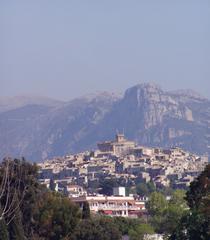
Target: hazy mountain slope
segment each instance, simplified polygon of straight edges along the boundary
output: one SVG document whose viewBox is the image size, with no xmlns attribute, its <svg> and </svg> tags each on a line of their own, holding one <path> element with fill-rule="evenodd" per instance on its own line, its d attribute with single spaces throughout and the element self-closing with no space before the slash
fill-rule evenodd
<svg viewBox="0 0 210 240">
<path fill-rule="evenodd" d="M 61 108 L 51 112 L 42 122 L 42 126 L 45 130 L 40 134 L 39 140 L 42 144 L 42 157 L 52 156 L 59 155 L 70 152 L 75 152 L 80 149 L 79 145 L 83 145 L 82 149 L 86 149 L 90 141 L 89 139 L 84 143 L 82 144 L 83 140 L 89 133 L 91 136 L 92 131 L 110 110 L 113 104 L 117 99 L 115 95 L 104 93 L 103 94 L 94 96 L 90 96 L 83 98 L 77 99 L 73 101 Z"/>
<path fill-rule="evenodd" d="M 124 97 L 119 97 L 106 93 L 86 97 L 77 99 L 59 106 L 48 106 L 32 105 L 22 108 L 17 109 L 0 114 L 0 132 L 1 156 L 6 153 L 10 153 L 14 155 L 23 155 L 33 160 L 65 154 L 69 152 L 75 152 L 95 148 L 98 141 L 106 140 L 114 137 L 116 131 L 124 132 L 129 139 L 133 139 L 142 145 L 170 147 L 171 146 L 180 146 L 191 151 L 201 154 L 210 153 L 210 110 L 210 101 L 191 91 L 187 91 L 165 92 L 157 86 L 150 84 L 141 84 L 128 89 L 125 93 Z"/>
<path fill-rule="evenodd" d="M 0 113 L 3 112 L 15 109 L 26 106 L 27 105 L 41 105 L 55 107 L 55 106 L 59 106 L 64 103 L 61 101 L 60 101 L 45 97 L 29 96 L 18 96 L 14 97 L 0 97 Z"/>
<path fill-rule="evenodd" d="M 99 140 L 103 140 L 113 138 L 113 135 L 118 131 L 124 132 L 128 138 L 136 140 L 140 144 L 152 146 L 180 146 L 191 151 L 201 153 L 205 153 L 209 151 L 207 147 L 210 143 L 209 138 L 210 130 L 209 125 L 210 121 L 210 102 L 204 98 L 198 97 L 194 95 L 183 93 L 180 96 L 180 93 L 173 94 L 165 92 L 155 85 L 149 84 L 141 84 L 127 90 L 123 99 L 114 104 L 113 108 L 97 126 L 92 133 L 86 137 L 94 143 Z M 83 144 L 79 144 L 81 147 Z"/>
<path fill-rule="evenodd" d="M 86 97 L 73 100 L 58 107 L 49 107 L 37 105 L 30 105 L 5 112 L 0 114 L 0 130 L 1 157 L 5 156 L 6 154 L 10 154 L 14 156 L 24 156 L 32 160 L 40 160 L 47 157 L 57 155 L 61 155 L 65 153 L 75 151 L 75 146 L 80 139 L 81 139 L 95 127 L 98 123 L 110 109 L 117 98 L 114 94 L 103 93 L 98 95 L 90 95 Z"/>
<path fill-rule="evenodd" d="M 194 152 L 202 153 L 206 153 L 208 150 L 207 146 L 210 145 L 209 137 L 210 102 L 204 98 L 199 97 L 185 92 L 180 95 L 181 93 L 173 94 L 162 91 L 159 87 L 149 84 L 143 84 L 127 90 L 123 99 L 118 102 L 116 102 L 111 110 L 99 124 L 84 138 L 83 137 L 75 149 L 79 150 L 84 149 L 89 139 L 88 147 L 93 147 L 97 141 L 113 138 L 113 134 L 117 131 L 125 132 L 129 139 L 134 139 L 141 144 L 152 146 L 180 146 Z"/>
<path fill-rule="evenodd" d="M 36 105 L 28 105 L 23 107 L 8 111 L 0 114 L 0 135 L 1 157 L 6 155 L 21 156 L 27 155 L 27 148 L 31 143 L 35 136 L 35 132 L 41 130 L 37 128 L 38 123 L 41 117 L 46 114 L 50 111 L 51 107 Z"/>
</svg>

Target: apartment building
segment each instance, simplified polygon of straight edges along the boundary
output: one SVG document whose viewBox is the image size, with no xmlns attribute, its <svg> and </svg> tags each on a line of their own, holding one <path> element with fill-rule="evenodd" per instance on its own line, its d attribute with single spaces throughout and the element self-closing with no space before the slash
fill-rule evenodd
<svg viewBox="0 0 210 240">
<path fill-rule="evenodd" d="M 83 196 L 75 198 L 71 198 L 72 201 L 79 204 L 82 209 L 84 202 L 88 202 L 90 207 L 90 211 L 95 214 L 97 213 L 110 216 L 118 216 L 125 217 L 136 218 L 146 213 L 145 205 L 144 201 L 137 200 L 132 196 L 111 196 L 97 195 L 95 196 Z"/>
</svg>

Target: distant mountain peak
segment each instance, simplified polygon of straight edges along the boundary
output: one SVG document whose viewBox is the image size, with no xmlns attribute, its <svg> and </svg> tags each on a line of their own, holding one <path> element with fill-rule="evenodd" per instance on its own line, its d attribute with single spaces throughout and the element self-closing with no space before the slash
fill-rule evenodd
<svg viewBox="0 0 210 240">
<path fill-rule="evenodd" d="M 125 95 L 127 95 L 137 93 L 148 93 L 163 92 L 163 91 L 159 85 L 152 83 L 141 83 L 139 84 L 138 84 L 126 90 Z"/>
<path fill-rule="evenodd" d="M 207 100 L 207 98 L 206 98 L 197 92 L 191 89 L 178 89 L 180 90 L 170 91 L 167 93 L 180 96 L 184 96 L 197 99 L 203 100 Z"/>
<path fill-rule="evenodd" d="M 98 92 L 87 94 L 82 96 L 76 99 L 85 99 L 83 100 L 91 101 L 97 99 L 105 99 L 116 100 L 120 98 L 122 96 L 119 94 L 106 91 L 98 91 Z"/>
<path fill-rule="evenodd" d="M 61 104 L 57 107 L 53 101 L 44 99 L 34 99 L 28 98 L 25 102 L 25 97 L 17 98 L 7 104 L 0 99 L 0 144 L 2 150 L 0 156 L 4 156 L 7 153 L 14 156 L 24 156 L 29 159 L 36 160 L 55 156 L 64 155 L 70 152 L 74 153 L 95 148 L 98 141 L 105 140 L 111 138 L 117 129 L 125 132 L 129 139 L 133 139 L 138 143 L 142 145 L 167 147 L 172 146 L 179 146 L 190 151 L 202 154 L 208 152 L 210 155 L 210 129 L 209 125 L 210 113 L 210 101 L 206 100 L 198 94 L 191 90 L 180 90 L 171 92 L 162 90 L 158 85 L 151 83 L 141 83 L 126 90 L 124 96 L 117 94 L 106 92 L 98 92 L 81 97 Z M 1 106 L 14 110 L 1 112 Z"/>
<path fill-rule="evenodd" d="M 145 83 L 140 83 L 134 86 L 134 87 L 138 88 L 153 89 L 159 89 L 160 90 L 161 89 L 160 85 L 157 84 L 152 82 L 149 82 Z"/>
<path fill-rule="evenodd" d="M 29 105 L 42 105 L 50 107 L 56 107 L 62 105 L 64 102 L 47 97 L 40 96 L 24 95 L 18 95 L 20 96 L 8 97 L 0 97 L 0 112 L 2 112 L 10 110 L 15 109 Z"/>
</svg>

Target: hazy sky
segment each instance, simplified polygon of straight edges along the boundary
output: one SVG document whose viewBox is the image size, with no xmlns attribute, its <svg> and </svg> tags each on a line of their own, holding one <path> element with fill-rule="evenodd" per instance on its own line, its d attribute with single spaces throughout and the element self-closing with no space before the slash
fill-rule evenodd
<svg viewBox="0 0 210 240">
<path fill-rule="evenodd" d="M 0 0 L 0 96 L 10 96 L 24 94 L 43 95 L 61 99 L 68 99 L 88 93 L 102 90 L 109 91 L 123 91 L 127 88 L 141 82 L 152 82 L 160 84 L 163 88 L 168 90 L 172 89 L 191 88 L 210 98 L 210 0 L 204 0 L 97 0 L 24 0 Z"/>
</svg>

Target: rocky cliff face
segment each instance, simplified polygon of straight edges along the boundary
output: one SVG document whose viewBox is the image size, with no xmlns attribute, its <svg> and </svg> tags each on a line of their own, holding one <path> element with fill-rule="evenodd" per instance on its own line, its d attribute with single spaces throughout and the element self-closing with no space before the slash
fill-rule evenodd
<svg viewBox="0 0 210 240">
<path fill-rule="evenodd" d="M 191 91 L 186 91 L 166 92 L 156 85 L 150 84 L 141 84 L 128 89 L 125 93 L 123 97 L 105 93 L 94 96 L 90 96 L 54 106 L 52 104 L 44 105 L 37 104 L 29 105 L 0 113 L 0 132 L 1 156 L 8 154 L 19 156 L 21 155 L 33 160 L 40 160 L 48 157 L 95 148 L 97 142 L 108 139 L 112 139 L 116 131 L 124 132 L 129 139 L 133 139 L 142 145 L 167 147 L 178 146 L 199 154 L 210 153 L 210 101 Z"/>
</svg>

